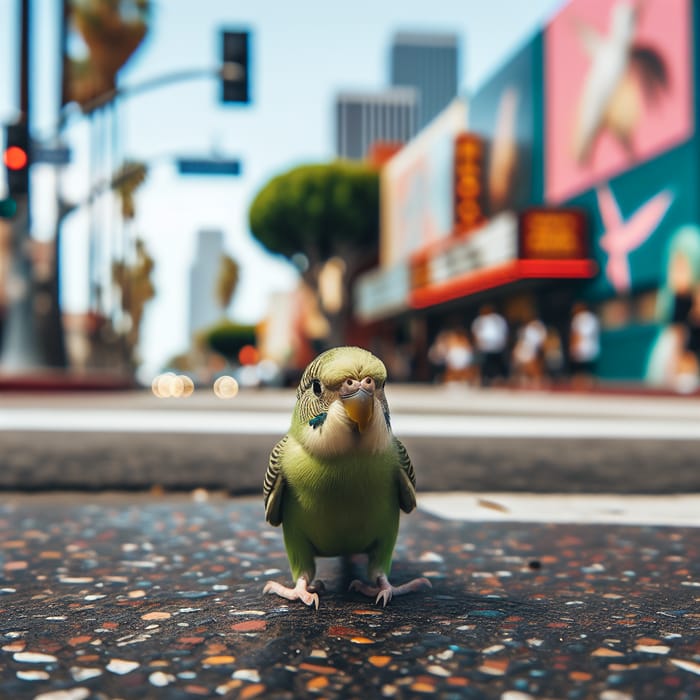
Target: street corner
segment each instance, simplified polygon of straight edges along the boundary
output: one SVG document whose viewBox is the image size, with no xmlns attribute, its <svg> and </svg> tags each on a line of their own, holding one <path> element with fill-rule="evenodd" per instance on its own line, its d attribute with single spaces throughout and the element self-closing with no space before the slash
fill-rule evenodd
<svg viewBox="0 0 700 700">
<path fill-rule="evenodd" d="M 426 575 L 434 586 L 427 591 L 393 599 L 386 609 L 347 589 L 348 571 L 336 560 L 320 560 L 319 574 L 328 585 L 318 610 L 261 594 L 266 580 L 287 580 L 289 573 L 280 531 L 265 525 L 258 500 L 158 498 L 120 496 L 73 499 L 42 496 L 7 499 L 0 512 L 7 536 L 2 546 L 2 690 L 11 697 L 29 697 L 66 690 L 87 698 L 100 693 L 133 699 L 166 687 L 168 697 L 227 695 L 293 697 L 316 691 L 330 697 L 354 697 L 379 688 L 386 698 L 416 693 L 471 693 L 476 697 L 508 697 L 508 691 L 534 697 L 599 697 L 605 689 L 630 697 L 688 698 L 700 692 L 697 603 L 700 599 L 700 531 L 684 528 L 465 522 L 442 519 L 420 512 L 404 518 L 391 576 L 396 583 Z"/>
</svg>

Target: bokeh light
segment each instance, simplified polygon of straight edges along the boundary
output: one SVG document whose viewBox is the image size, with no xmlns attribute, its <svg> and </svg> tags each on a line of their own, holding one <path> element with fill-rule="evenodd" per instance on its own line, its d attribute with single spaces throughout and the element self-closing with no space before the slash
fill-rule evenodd
<svg viewBox="0 0 700 700">
<path fill-rule="evenodd" d="M 194 383 L 192 379 L 185 375 L 178 375 L 172 372 L 167 372 L 159 375 L 154 378 L 151 386 L 153 394 L 158 398 L 185 398 L 191 396 L 194 391 Z"/>
<path fill-rule="evenodd" d="M 218 378 L 214 383 L 213 390 L 218 399 L 232 399 L 238 394 L 239 388 L 238 383 L 234 377 L 227 375 L 225 375 Z"/>
<path fill-rule="evenodd" d="M 252 345 L 245 345 L 240 349 L 238 357 L 239 361 L 241 365 L 252 365 L 256 364 L 259 360 L 259 353 L 257 349 Z"/>
</svg>

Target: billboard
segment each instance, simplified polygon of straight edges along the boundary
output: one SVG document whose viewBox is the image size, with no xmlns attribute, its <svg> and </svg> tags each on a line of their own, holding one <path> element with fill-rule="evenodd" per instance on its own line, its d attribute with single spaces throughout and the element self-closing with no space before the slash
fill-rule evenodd
<svg viewBox="0 0 700 700">
<path fill-rule="evenodd" d="M 485 141 L 485 188 L 484 205 L 488 217 L 506 210 L 514 211 L 541 201 L 542 192 L 541 137 L 542 133 L 540 99 L 542 42 L 541 35 L 537 35 L 473 94 L 469 104 L 469 131 L 480 135 Z"/>
<path fill-rule="evenodd" d="M 387 267 L 406 261 L 412 253 L 438 240 L 449 237 L 453 231 L 454 215 L 454 165 L 455 137 L 466 128 L 466 103 L 458 97 L 435 119 L 382 168 L 380 179 L 381 213 L 380 252 L 380 266 Z"/>
<path fill-rule="evenodd" d="M 545 114 L 545 200 L 552 204 L 560 203 L 687 140 L 692 135 L 692 10 L 690 0 L 571 0 L 546 28 L 544 36 Z"/>
</svg>

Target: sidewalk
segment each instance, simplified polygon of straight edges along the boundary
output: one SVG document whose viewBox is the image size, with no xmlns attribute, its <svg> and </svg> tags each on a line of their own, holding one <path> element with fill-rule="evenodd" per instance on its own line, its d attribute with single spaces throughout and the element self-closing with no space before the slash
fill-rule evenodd
<svg viewBox="0 0 700 700">
<path fill-rule="evenodd" d="M 6 495 L 0 508 L 2 527 L 0 601 L 1 612 L 0 697 L 50 700 L 225 697 L 450 698 L 642 700 L 656 698 L 687 700 L 700 695 L 700 528 L 447 521 L 421 511 L 403 518 L 392 577 L 398 581 L 425 574 L 434 583 L 431 592 L 395 599 L 385 610 L 359 595 L 345 592 L 348 577 L 336 560 L 321 560 L 320 573 L 328 588 L 318 611 L 260 594 L 265 580 L 290 578 L 280 531 L 263 523 L 261 499 L 206 498 L 200 491 L 197 498 L 110 494 Z"/>
</svg>

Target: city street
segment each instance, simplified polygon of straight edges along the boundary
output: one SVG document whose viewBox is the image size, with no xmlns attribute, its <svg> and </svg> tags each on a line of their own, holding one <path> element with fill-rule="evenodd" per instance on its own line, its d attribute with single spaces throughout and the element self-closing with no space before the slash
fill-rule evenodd
<svg viewBox="0 0 700 700">
<path fill-rule="evenodd" d="M 387 388 L 394 430 L 408 448 L 416 468 L 420 491 L 508 491 L 550 493 L 700 493 L 697 453 L 700 436 L 700 401 L 689 398 L 511 391 L 400 385 Z M 0 432 L 3 446 L 0 486 L 5 489 L 40 489 L 48 487 L 97 490 L 107 488 L 186 490 L 205 488 L 239 495 L 259 493 L 270 449 L 287 430 L 294 402 L 293 390 L 242 390 L 235 399 L 225 401 L 215 398 L 211 390 L 198 390 L 191 398 L 158 400 L 147 391 L 56 395 L 0 394 Z"/>
<path fill-rule="evenodd" d="M 663 698 L 690 700 L 700 694 L 700 502 L 696 461 L 700 407 L 693 399 L 391 386 L 394 427 L 414 456 L 420 486 L 418 511 L 403 517 L 392 573 L 396 582 L 423 575 L 432 581 L 431 591 L 395 599 L 384 609 L 346 588 L 363 570 L 335 559 L 318 561 L 327 588 L 318 611 L 261 594 L 265 580 L 290 580 L 280 529 L 264 523 L 260 485 L 270 447 L 286 429 L 294 399 L 291 391 L 244 391 L 228 402 L 201 390 L 188 400 L 159 400 L 147 393 L 3 395 L 0 401 L 3 452 L 0 567 L 1 697 L 49 700 L 223 697 L 397 697 L 633 700 Z"/>
</svg>

